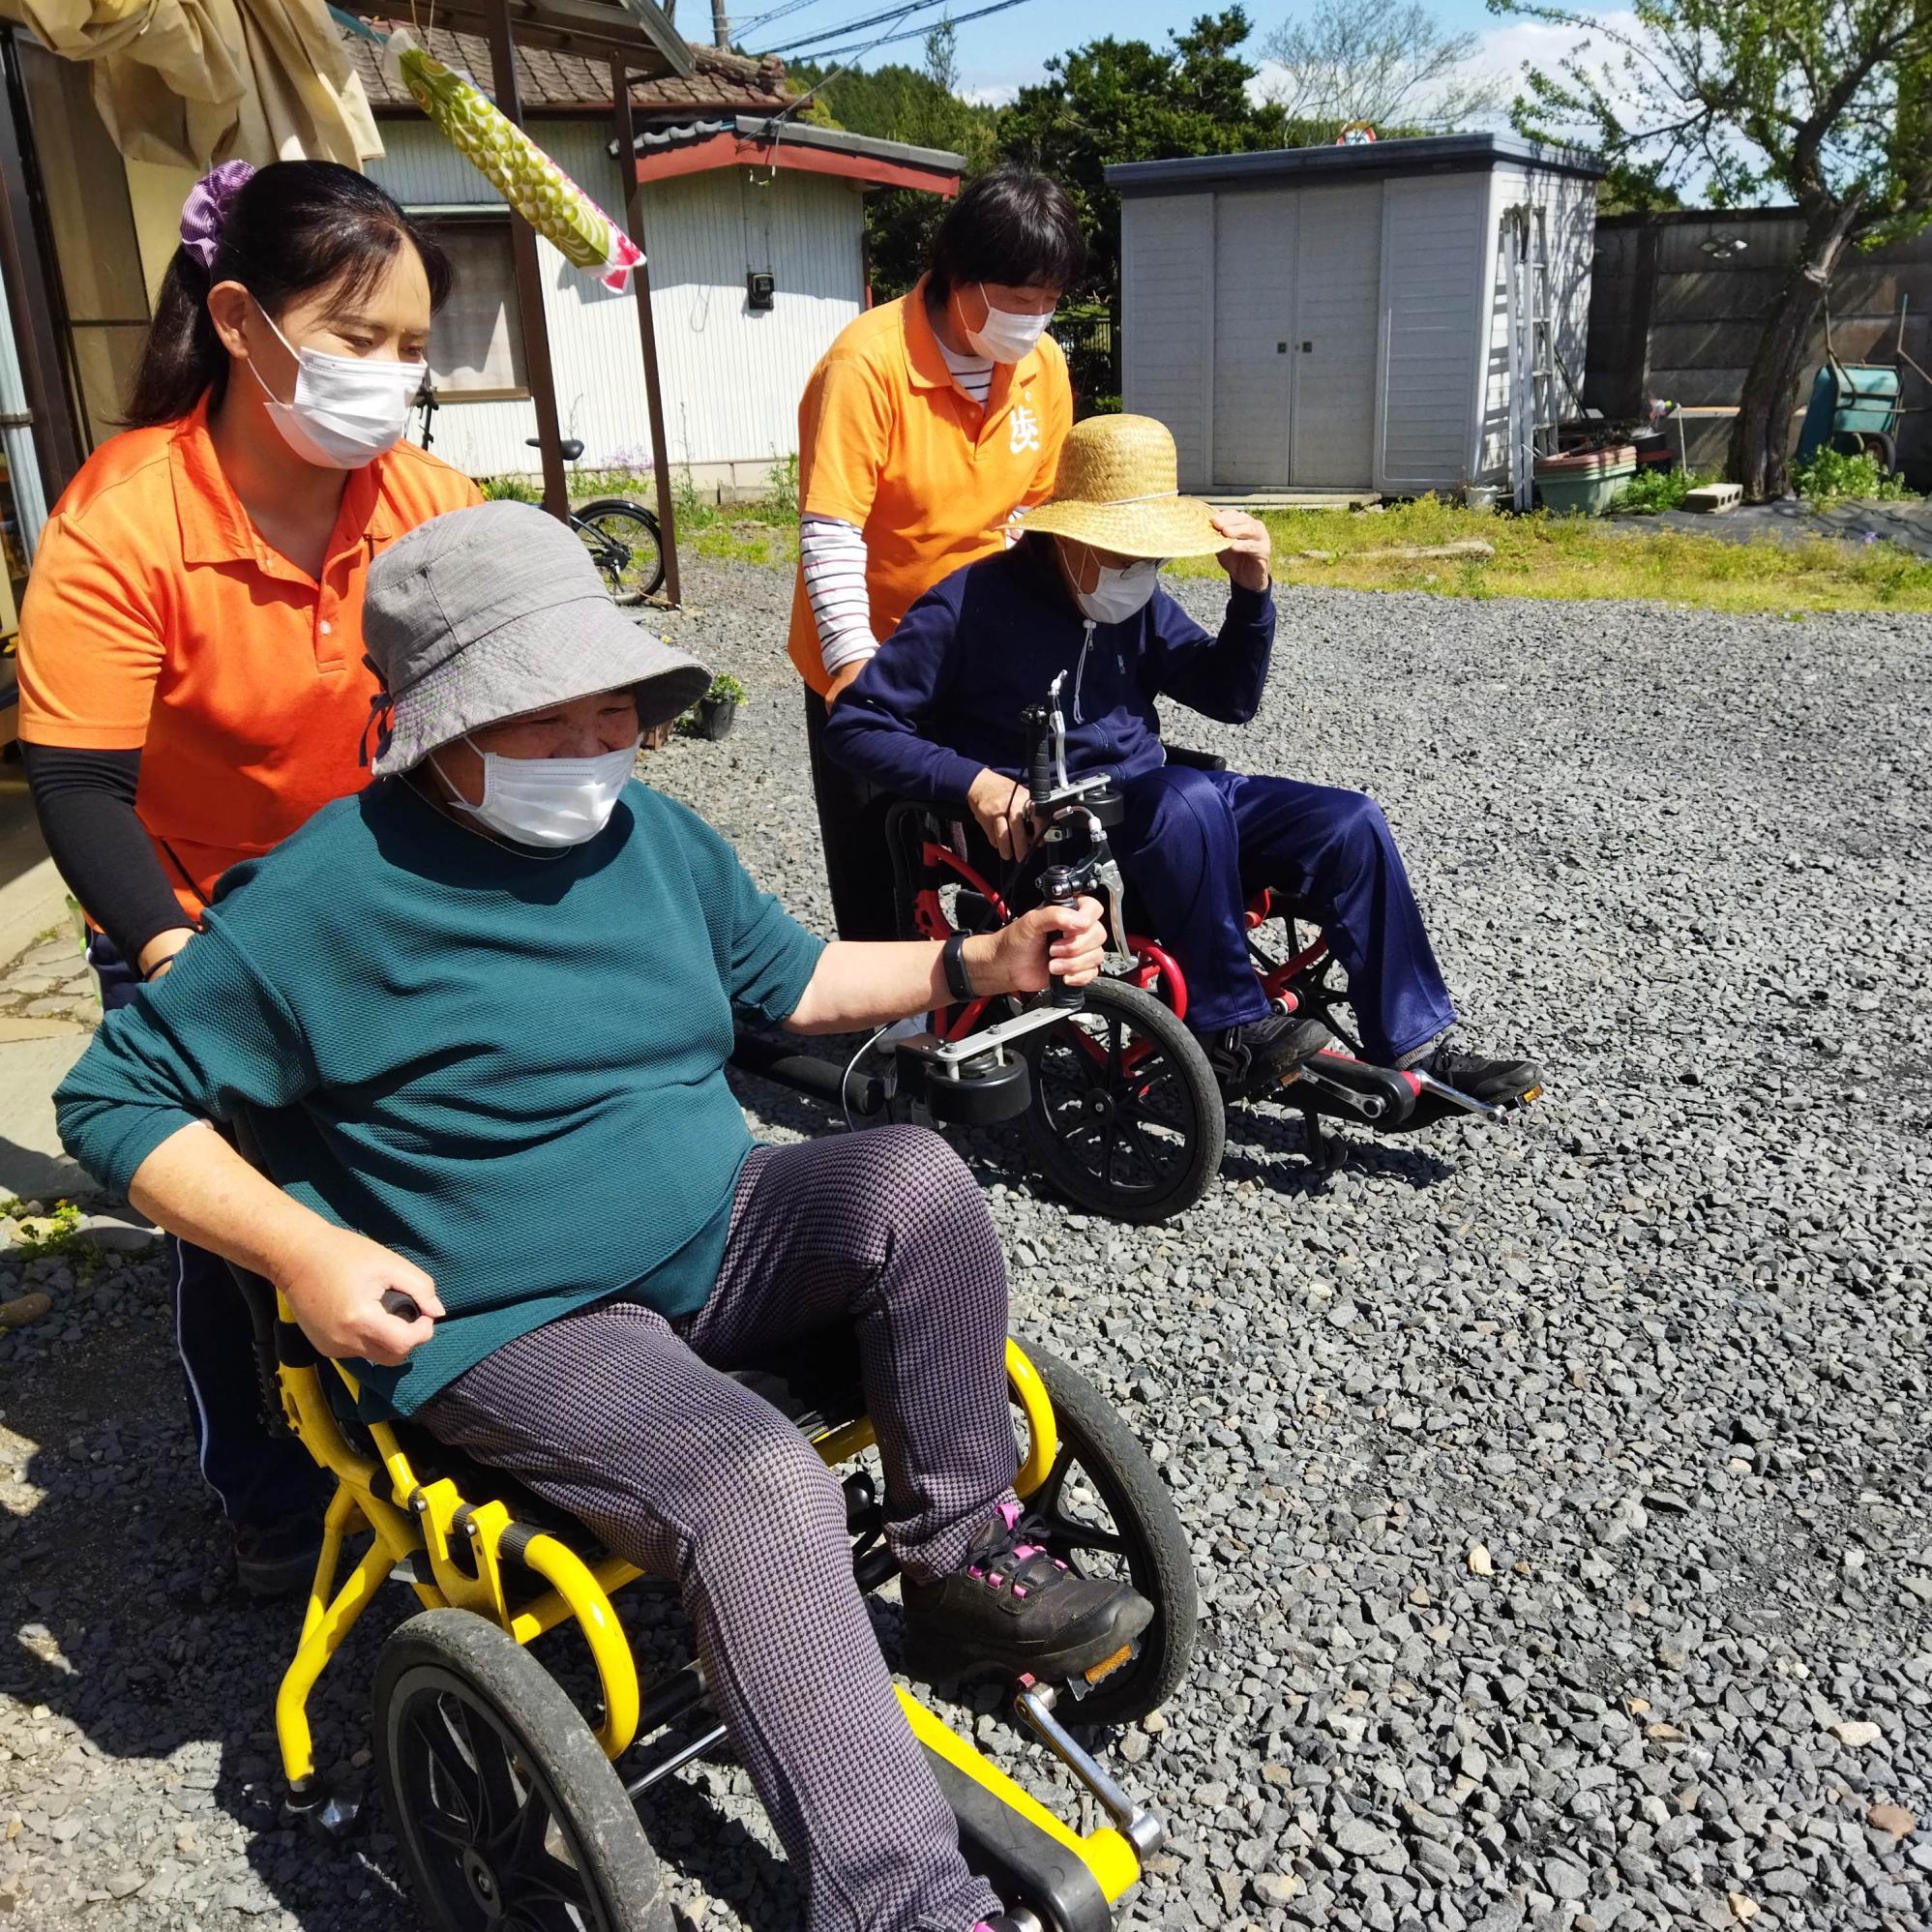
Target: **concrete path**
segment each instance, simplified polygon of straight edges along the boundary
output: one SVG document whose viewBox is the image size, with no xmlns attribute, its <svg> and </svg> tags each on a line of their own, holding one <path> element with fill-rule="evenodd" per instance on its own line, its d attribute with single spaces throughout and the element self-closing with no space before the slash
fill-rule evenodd
<svg viewBox="0 0 1932 1932">
<path fill-rule="evenodd" d="M 52 1092 L 86 1045 L 101 1015 L 92 973 L 84 966 L 77 936 L 63 929 L 50 938 L 37 941 L 0 967 L 0 1201 L 88 1197 L 99 1193 L 90 1178 L 62 1153 L 54 1125 Z"/>
</svg>

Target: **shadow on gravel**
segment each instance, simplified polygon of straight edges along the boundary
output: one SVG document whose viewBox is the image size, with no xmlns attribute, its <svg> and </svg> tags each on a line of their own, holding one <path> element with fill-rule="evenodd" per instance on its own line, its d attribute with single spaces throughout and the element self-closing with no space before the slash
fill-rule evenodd
<svg viewBox="0 0 1932 1932">
<path fill-rule="evenodd" d="M 254 1602 L 231 1584 L 224 1530 L 194 1468 L 162 1297 L 91 1329 L 85 1348 L 37 1345 L 34 1359 L 10 1365 L 0 1435 L 0 1482 L 11 1476 L 15 1500 L 0 1515 L 0 1817 L 16 1810 L 33 1852 L 32 1895 L 16 1892 L 0 1921 L 63 1932 L 111 1911 L 113 1926 L 299 1924 L 303 1932 L 419 1932 L 423 1922 L 380 1802 L 370 1754 L 371 1692 L 380 1647 L 416 1606 L 399 1587 L 374 1604 L 326 1671 L 310 1703 L 318 1765 L 363 1810 L 347 1844 L 327 1846 L 285 1825 L 273 1704 L 301 1622 L 298 1601 Z M 654 1788 L 641 1807 L 645 1829 L 679 1891 L 724 1901 L 752 1932 L 787 1932 L 803 1920 L 804 1901 L 787 1863 L 771 1847 L 745 1774 L 728 1747 Z M 692 1636 L 670 1590 L 639 1585 L 618 1601 L 646 1682 L 689 1658 Z M 568 1629 L 538 1641 L 533 1653 L 582 1702 L 595 1691 L 583 1648 Z M 875 1621 L 888 1655 L 901 1648 L 897 1606 L 875 1603 Z"/>
<path fill-rule="evenodd" d="M 31 1730 L 66 1718 L 84 1741 L 62 1749 L 57 1732 L 27 1755 L 31 1781 L 13 1800 L 63 1850 L 66 1874 L 87 1896 L 119 1895 L 138 1878 L 155 1913 L 169 1893 L 208 1910 L 256 1914 L 282 1907 L 312 1932 L 397 1932 L 413 1923 L 371 1841 L 345 1852 L 325 1851 L 282 1827 L 271 1709 L 300 1618 L 293 1603 L 256 1604 L 229 1582 L 223 1532 L 189 1452 L 171 1353 L 157 1323 L 93 1332 L 87 1352 L 59 1349 L 9 1382 L 6 1430 L 37 1446 L 15 1479 L 41 1492 L 28 1513 L 8 1516 L 0 1571 L 0 1695 Z M 325 1764 L 361 1749 L 373 1642 L 349 1645 L 315 1703 L 317 1743 Z M 100 1760 L 117 1764 L 110 1804 L 102 1803 Z"/>
</svg>

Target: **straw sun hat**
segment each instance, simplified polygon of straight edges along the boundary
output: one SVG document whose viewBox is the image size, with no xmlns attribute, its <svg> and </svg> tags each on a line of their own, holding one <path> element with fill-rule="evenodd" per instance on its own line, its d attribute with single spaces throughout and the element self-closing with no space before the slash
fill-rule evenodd
<svg viewBox="0 0 1932 1932">
<path fill-rule="evenodd" d="M 1176 448 L 1170 431 L 1154 418 L 1127 414 L 1091 417 L 1074 426 L 1063 446 L 1051 497 L 1025 515 L 1022 528 L 1065 536 L 1125 556 L 1166 558 L 1216 553 L 1228 548 L 1230 540 L 1214 529 L 1206 502 L 1178 494 Z"/>
</svg>

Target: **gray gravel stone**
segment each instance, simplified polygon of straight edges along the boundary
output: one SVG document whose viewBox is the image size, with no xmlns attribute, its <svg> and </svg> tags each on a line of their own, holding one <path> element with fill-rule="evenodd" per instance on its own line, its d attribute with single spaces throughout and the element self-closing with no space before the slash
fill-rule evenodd
<svg viewBox="0 0 1932 1932">
<path fill-rule="evenodd" d="M 961 1136 L 1014 1262 L 1015 1320 L 1091 1373 L 1153 1449 L 1189 1527 L 1207 1609 L 1200 1662 L 1167 1711 L 1099 1748 L 1172 1830 L 1122 1917 L 1127 1928 L 1738 1932 L 1727 1893 L 1757 1900 L 1756 1932 L 1889 1932 L 1932 1921 L 1932 1844 L 1867 1825 L 1876 1804 L 1932 1819 L 1932 1613 L 1927 1267 L 1932 1172 L 1932 620 L 1886 615 L 1788 623 L 1636 607 L 1466 602 L 1291 590 L 1262 714 L 1238 732 L 1170 707 L 1169 733 L 1255 768 L 1373 789 L 1404 844 L 1472 1043 L 1536 1053 L 1550 1091 L 1524 1120 L 1382 1142 L 1349 1132 L 1332 1175 L 1309 1169 L 1294 1116 L 1263 1106 L 1235 1114 L 1222 1181 L 1182 1224 L 1141 1229 L 1072 1214 L 1039 1189 L 1006 1135 Z M 33 1263 L 59 1319 L 0 1339 L 0 1571 L 13 1594 L 0 1736 L 0 1890 L 34 1932 L 415 1932 L 386 1821 L 342 1855 L 279 1829 L 270 1711 L 291 1637 L 286 1612 L 235 1599 L 183 1440 L 160 1256 Z M 646 776 L 706 815 L 807 923 L 829 929 L 795 682 L 780 650 L 788 579 L 698 562 L 670 635 L 749 687 L 733 736 L 653 754 Z M 714 1932 L 796 1926 L 803 1907 L 736 1764 L 689 1772 L 645 1807 L 688 1921 Z M 317 1745 L 339 1767 L 366 1748 L 374 1653 L 414 1599 L 389 1590 L 317 1690 Z M 956 1719 L 1069 1819 L 1081 1799 L 989 1698 Z M 747 1079 L 739 1092 L 770 1137 L 833 1131 L 823 1111 Z M 639 1599 L 639 1633 L 669 1657 L 678 1620 Z M 1182 600 L 1211 624 L 1215 586 L 1186 582 Z M 1827 1727 L 1860 1720 L 1881 1737 L 1848 1748 Z"/>
</svg>

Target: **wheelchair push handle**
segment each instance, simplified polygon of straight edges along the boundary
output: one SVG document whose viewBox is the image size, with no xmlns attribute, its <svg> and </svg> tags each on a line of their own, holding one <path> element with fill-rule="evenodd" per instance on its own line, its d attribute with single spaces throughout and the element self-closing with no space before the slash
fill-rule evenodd
<svg viewBox="0 0 1932 1932">
<path fill-rule="evenodd" d="M 423 1311 L 416 1301 L 403 1291 L 394 1288 L 384 1291 L 380 1298 L 380 1304 L 384 1311 L 397 1319 L 411 1323 L 423 1319 Z"/>
</svg>

